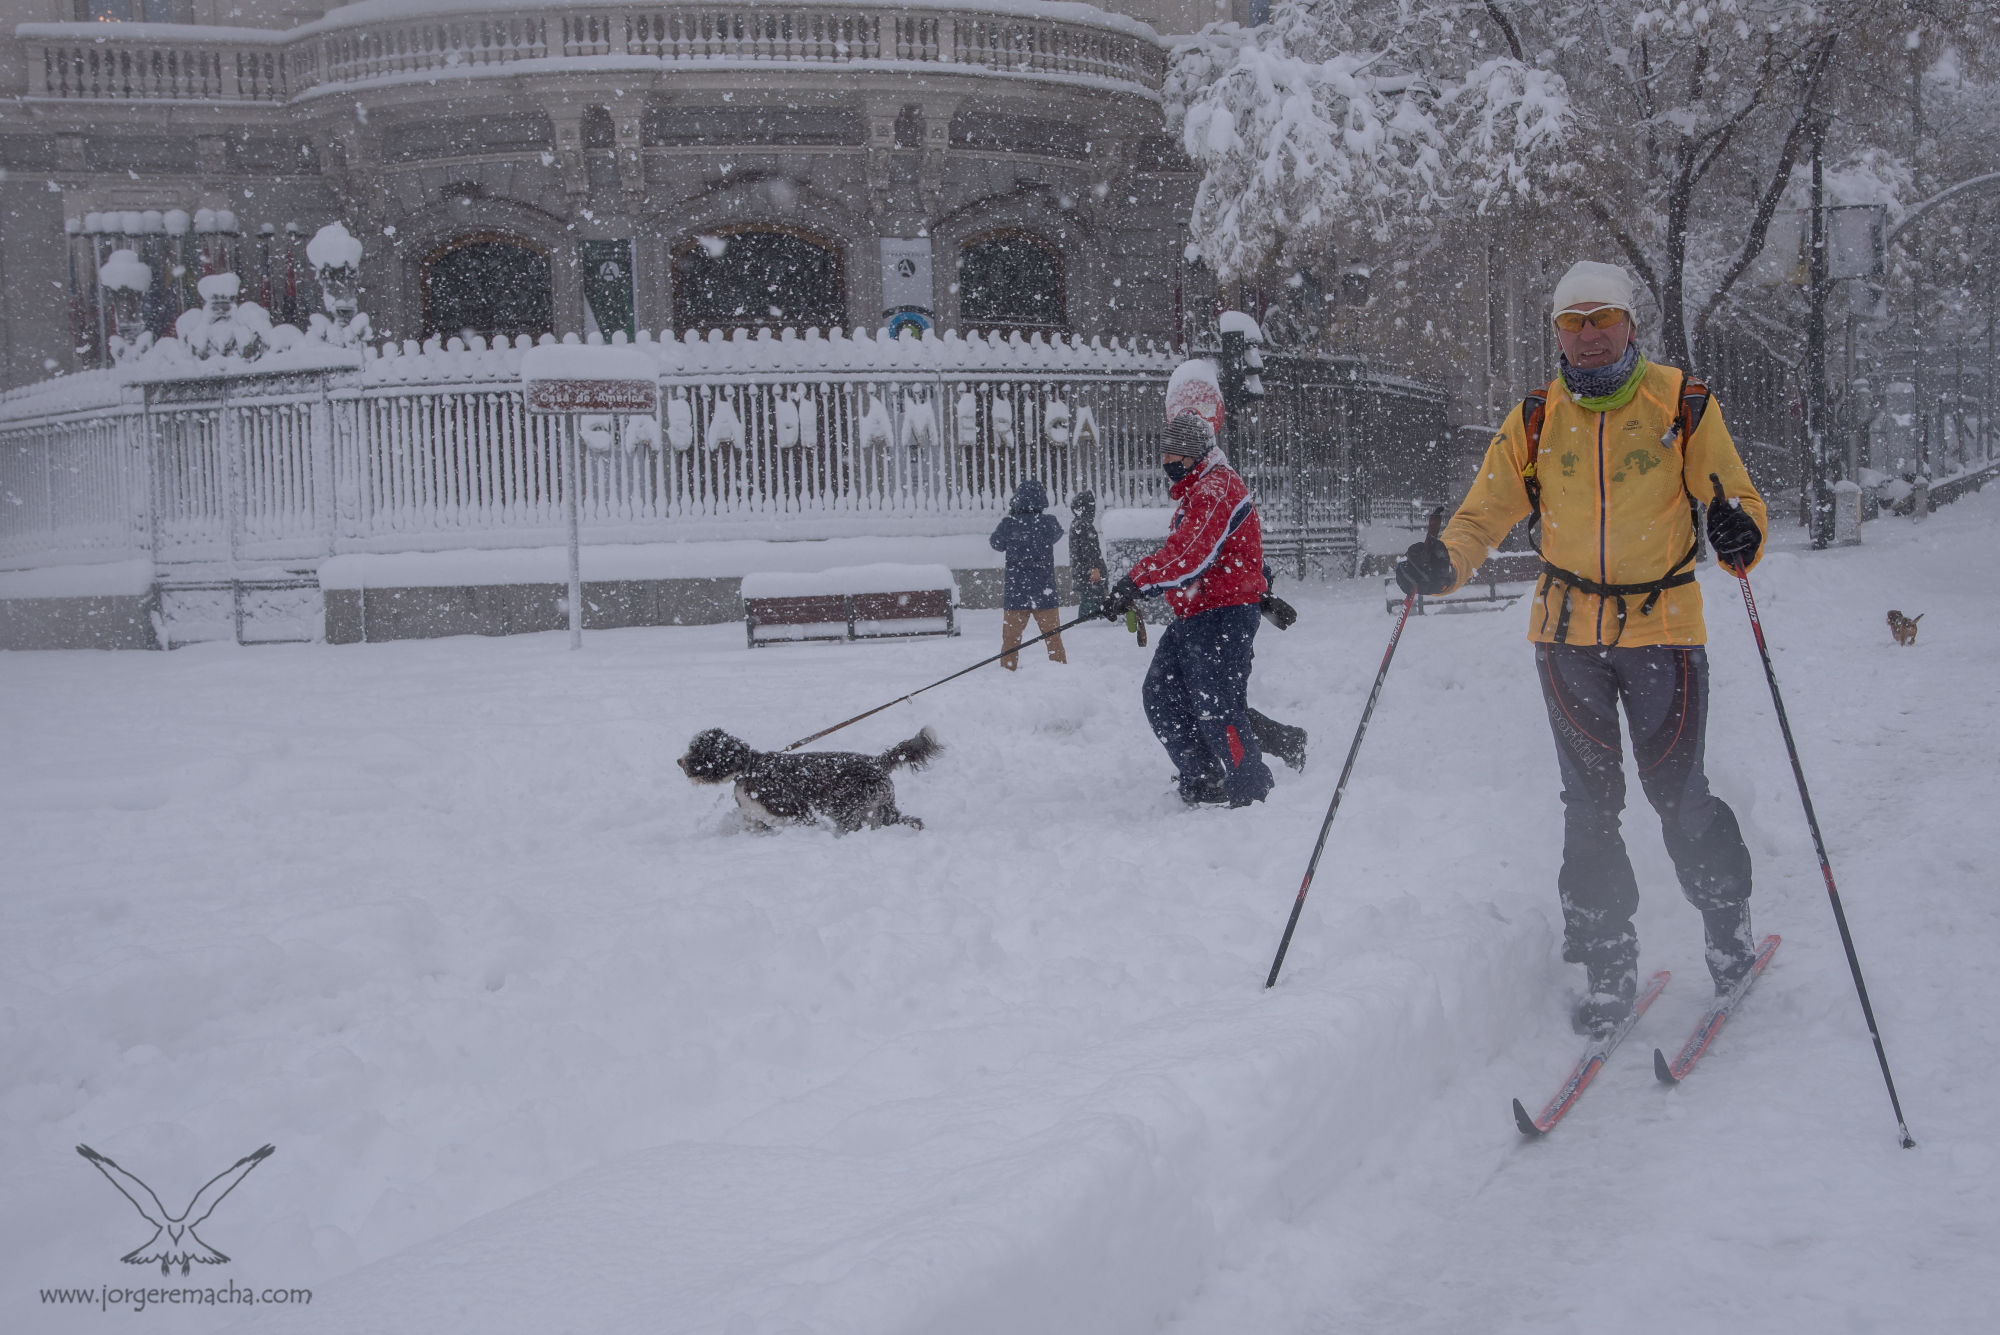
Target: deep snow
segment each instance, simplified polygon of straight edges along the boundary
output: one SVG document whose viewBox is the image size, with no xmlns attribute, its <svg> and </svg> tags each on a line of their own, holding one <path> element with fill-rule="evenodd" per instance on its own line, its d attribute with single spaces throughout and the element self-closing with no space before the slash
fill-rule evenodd
<svg viewBox="0 0 2000 1335">
<path fill-rule="evenodd" d="M 697 728 L 719 724 L 773 747 L 973 661 L 997 638 L 997 613 L 968 613 L 960 640 L 744 649 L 736 626 L 544 636 L 364 646 L 0 655 L 0 824 L 8 875 L 0 922 L 0 1324 L 60 1332 L 107 1319 L 40 1303 L 39 1288 L 164 1282 L 117 1260 L 148 1228 L 72 1147 L 83 1141 L 149 1181 L 171 1207 L 258 1144 L 278 1146 L 201 1229 L 233 1262 L 165 1283 L 311 1286 L 306 1310 L 148 1309 L 151 1330 L 866 1332 L 1869 1330 L 1979 1327 L 1999 1296 L 1993 956 L 2000 498 L 1973 497 L 1923 523 L 1878 523 L 1861 550 L 1772 554 L 1754 580 L 1918 1150 L 1899 1151 L 1733 581 L 1705 571 L 1715 688 L 1709 769 L 1742 818 L 1758 865 L 1757 925 L 1787 942 L 1748 1006 L 1680 1090 L 1654 1087 L 1649 1047 L 1677 1044 L 1705 996 L 1698 936 L 1643 804 L 1626 823 L 1642 879 L 1644 962 L 1677 978 L 1555 1137 L 1520 1145 L 1506 1101 L 1540 1104 L 1574 1053 L 1563 1015 L 1576 981 L 1556 957 L 1557 785 L 1518 610 L 1411 623 L 1277 991 L 1260 985 L 1388 630 L 1378 580 L 1299 590 L 1300 626 L 1262 635 L 1252 702 L 1315 733 L 1313 765 L 1250 812 L 1181 811 L 1136 700 L 1145 658 L 1117 627 L 1072 630 L 1066 670 L 1027 650 L 1017 676 L 989 669 L 829 739 L 872 751 L 931 723 L 950 750 L 897 787 L 925 831 L 745 833 L 725 792 L 691 788 L 671 763 Z M 1927 613 L 1917 648 L 1898 650 L 1882 622 L 1888 607 Z"/>
</svg>

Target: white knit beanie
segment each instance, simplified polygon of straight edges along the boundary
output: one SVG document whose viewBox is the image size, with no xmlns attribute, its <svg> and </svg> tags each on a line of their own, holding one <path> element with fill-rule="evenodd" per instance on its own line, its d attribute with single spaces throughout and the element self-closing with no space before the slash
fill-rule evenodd
<svg viewBox="0 0 2000 1335">
<path fill-rule="evenodd" d="M 1635 287 L 1627 272 L 1621 266 L 1585 260 L 1575 263 L 1556 285 L 1552 299 L 1551 316 L 1581 305 L 1600 305 L 1616 307 L 1635 315 Z"/>
</svg>

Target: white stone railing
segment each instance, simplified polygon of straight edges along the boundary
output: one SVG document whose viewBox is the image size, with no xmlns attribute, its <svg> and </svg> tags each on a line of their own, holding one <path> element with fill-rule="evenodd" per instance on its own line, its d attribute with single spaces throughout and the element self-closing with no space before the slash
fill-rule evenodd
<svg viewBox="0 0 2000 1335">
<path fill-rule="evenodd" d="M 0 396 L 0 569 L 150 556 L 161 562 L 304 562 L 335 553 L 529 545 L 558 540 L 563 518 L 556 449 L 561 421 L 526 415 L 517 378 L 523 347 L 466 345 L 385 345 L 330 371 L 324 346 L 249 363 L 166 364 L 71 377 Z M 587 450 L 581 498 L 587 542 L 635 542 L 734 536 L 792 537 L 983 531 L 1024 477 L 1039 477 L 1058 498 L 1089 486 L 1107 507 L 1167 503 L 1154 455 L 1170 353 L 1149 347 L 952 336 L 921 340 L 838 334 L 642 342 L 659 359 L 663 408 L 647 439 Z"/>
<path fill-rule="evenodd" d="M 489 2 L 412 16 L 384 7 L 356 6 L 290 32 L 150 24 L 23 24 L 16 30 L 25 47 L 32 97 L 66 100 L 281 101 L 411 78 L 474 78 L 513 72 L 604 68 L 782 66 L 956 70 L 1049 80 L 1094 82 L 1153 97 L 1163 78 L 1165 49 L 1144 24 L 1080 4 L 1046 3 L 994 13 L 970 3 L 904 3 L 889 7 L 793 0 L 787 4 L 591 3 L 563 0 L 508 5 Z"/>
<path fill-rule="evenodd" d="M 23 25 L 19 31 L 24 43 L 31 97 L 65 100 L 215 102 L 285 102 L 311 82 L 294 76 L 311 53 L 292 50 L 283 33 L 186 25 L 80 23 Z"/>
</svg>

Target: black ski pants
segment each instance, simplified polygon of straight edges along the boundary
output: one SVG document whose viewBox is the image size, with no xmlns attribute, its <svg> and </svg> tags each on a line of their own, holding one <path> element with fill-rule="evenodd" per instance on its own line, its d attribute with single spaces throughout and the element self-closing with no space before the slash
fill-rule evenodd
<svg viewBox="0 0 2000 1335">
<path fill-rule="evenodd" d="M 1175 620 L 1160 637 L 1142 689 L 1142 700 L 1150 725 L 1176 765 L 1183 794 L 1197 794 L 1218 778 L 1231 801 L 1261 801 L 1275 784 L 1247 714 L 1247 690 L 1260 614 L 1256 603 L 1211 609 Z"/>
<path fill-rule="evenodd" d="M 1733 811 L 1710 792 L 1704 769 L 1707 687 L 1706 650 L 1699 646 L 1603 647 L 1537 643 L 1537 668 L 1558 755 L 1565 812 L 1564 857 L 1558 880 L 1565 921 L 1565 959 L 1578 963 L 1608 963 L 1637 955 L 1632 919 L 1639 901 L 1636 880 L 1619 828 L 1626 795 L 1618 709 L 1621 702 L 1632 733 L 1634 757 L 1644 793 L 1660 818 L 1664 840 L 1685 898 L 1702 912 L 1746 904 L 1752 890 L 1752 864 Z"/>
</svg>

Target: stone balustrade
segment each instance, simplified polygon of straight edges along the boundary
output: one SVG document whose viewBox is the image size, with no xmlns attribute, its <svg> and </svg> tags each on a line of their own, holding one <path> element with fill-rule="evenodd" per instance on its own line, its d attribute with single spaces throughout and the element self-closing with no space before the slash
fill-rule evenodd
<svg viewBox="0 0 2000 1335">
<path fill-rule="evenodd" d="M 1153 98 L 1163 77 L 1165 48 L 1148 27 L 1133 20 L 1074 4 L 1054 3 L 1004 11 L 937 5 L 884 9 L 840 3 L 697 5 L 678 3 L 570 4 L 495 5 L 406 17 L 342 14 L 286 32 L 158 24 L 23 24 L 16 30 L 26 52 L 30 97 L 63 101 L 282 102 L 410 80 L 656 67 L 909 69 L 1092 83 Z"/>
</svg>

